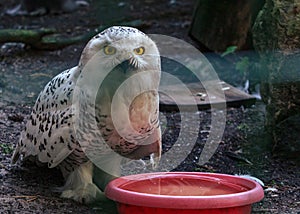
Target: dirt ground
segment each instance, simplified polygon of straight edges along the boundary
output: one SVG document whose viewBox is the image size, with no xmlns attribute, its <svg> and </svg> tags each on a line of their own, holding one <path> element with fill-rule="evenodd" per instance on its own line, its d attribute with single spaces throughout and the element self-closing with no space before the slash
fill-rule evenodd
<svg viewBox="0 0 300 214">
<path fill-rule="evenodd" d="M 75 66 L 80 56 L 84 44 L 73 45 L 61 50 L 51 51 L 34 50 L 21 44 L 9 43 L 0 45 L 0 187 L 0 213 L 115 213 L 112 203 L 96 204 L 89 206 L 79 204 L 72 201 L 59 198 L 59 193 L 53 191 L 55 187 L 63 186 L 63 180 L 59 171 L 55 169 L 48 169 L 30 165 L 10 165 L 11 154 L 33 105 L 36 97 L 45 84 L 55 75 L 67 68 Z M 233 174 L 249 174 L 260 179 L 264 182 L 265 198 L 253 206 L 253 213 L 300 213 L 300 165 L 298 160 L 289 156 L 277 157 L 272 154 L 272 144 L 264 130 L 264 104 L 257 100 L 256 105 L 250 108 L 227 108 L 225 132 L 217 150 L 209 162 L 203 165 L 199 165 L 197 160 L 209 135 L 210 120 L 212 112 L 208 110 L 197 113 L 186 113 L 190 127 L 199 126 L 199 136 L 195 145 L 185 160 L 173 170 L 180 171 L 192 171 L 213 172 Z M 154 0 L 140 1 L 127 0 L 121 1 L 91 1 L 90 6 L 71 13 L 63 14 L 48 14 L 44 16 L 8 16 L 3 13 L 14 5 L 15 1 L 3 0 L 0 3 L 0 29 L 10 28 L 21 29 L 56 28 L 58 32 L 66 36 L 75 36 L 92 30 L 103 24 L 116 25 L 126 21 L 141 19 L 144 23 L 138 28 L 147 33 L 157 33 L 176 37 L 196 45 L 188 35 L 189 25 L 191 21 L 195 0 L 158 1 Z M 164 113 L 167 120 L 163 137 L 163 150 L 167 151 L 172 146 L 178 135 L 180 124 L 180 115 L 174 112 Z M 199 116 L 201 120 L 200 126 L 194 118 Z"/>
</svg>

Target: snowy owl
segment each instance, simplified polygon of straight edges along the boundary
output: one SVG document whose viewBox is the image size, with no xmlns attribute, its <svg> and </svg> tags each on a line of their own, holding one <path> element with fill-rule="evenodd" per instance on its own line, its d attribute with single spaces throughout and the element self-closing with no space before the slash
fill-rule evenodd
<svg viewBox="0 0 300 214">
<path fill-rule="evenodd" d="M 107 29 L 93 37 L 87 44 L 83 51 L 78 65 L 59 74 L 48 83 L 39 95 L 12 157 L 12 163 L 16 162 L 21 155 L 23 160 L 29 157 L 35 157 L 37 161 L 47 164 L 49 168 L 59 167 L 65 179 L 65 183 L 60 197 L 69 198 L 84 203 L 88 203 L 94 201 L 104 188 L 107 183 L 114 176 L 119 176 L 121 163 L 124 159 L 129 160 L 137 160 L 149 155 L 151 164 L 155 165 L 159 162 L 161 155 L 161 132 L 159 122 L 159 104 L 158 89 L 161 72 L 161 67 L 159 53 L 157 46 L 146 34 L 134 28 L 128 27 L 115 26 Z M 94 175 L 97 168 L 101 172 L 96 183 Z"/>
</svg>

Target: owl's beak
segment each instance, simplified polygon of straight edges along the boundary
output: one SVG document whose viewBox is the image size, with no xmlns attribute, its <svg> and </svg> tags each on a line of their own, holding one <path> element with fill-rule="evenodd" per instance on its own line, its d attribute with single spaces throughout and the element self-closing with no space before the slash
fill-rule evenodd
<svg viewBox="0 0 300 214">
<path fill-rule="evenodd" d="M 124 61 L 120 64 L 119 65 L 119 66 L 123 71 L 125 74 L 127 71 L 134 70 L 136 68 L 132 62 L 132 61 L 133 60 L 129 59 Z"/>
</svg>

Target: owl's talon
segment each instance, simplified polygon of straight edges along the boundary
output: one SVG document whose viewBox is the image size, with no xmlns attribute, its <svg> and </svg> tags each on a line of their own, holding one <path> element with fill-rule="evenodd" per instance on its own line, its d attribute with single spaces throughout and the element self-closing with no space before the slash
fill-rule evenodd
<svg viewBox="0 0 300 214">
<path fill-rule="evenodd" d="M 62 192 L 61 197 L 64 198 L 72 199 L 80 203 L 87 204 L 91 203 L 99 199 L 103 194 L 98 188 L 95 184 L 91 183 L 84 187 L 81 187 L 83 186 L 77 188 L 74 190 L 66 190 Z"/>
</svg>

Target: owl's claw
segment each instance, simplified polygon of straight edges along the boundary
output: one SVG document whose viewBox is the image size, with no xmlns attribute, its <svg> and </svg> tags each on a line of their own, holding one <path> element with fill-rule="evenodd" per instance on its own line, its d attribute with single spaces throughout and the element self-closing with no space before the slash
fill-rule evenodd
<svg viewBox="0 0 300 214">
<path fill-rule="evenodd" d="M 91 203 L 97 200 L 101 200 L 101 198 L 105 198 L 104 194 L 98 188 L 95 184 L 91 183 L 85 186 L 81 186 L 77 188 L 74 190 L 66 190 L 62 192 L 61 197 L 64 198 L 72 199 L 80 203 L 87 204 Z"/>
</svg>

